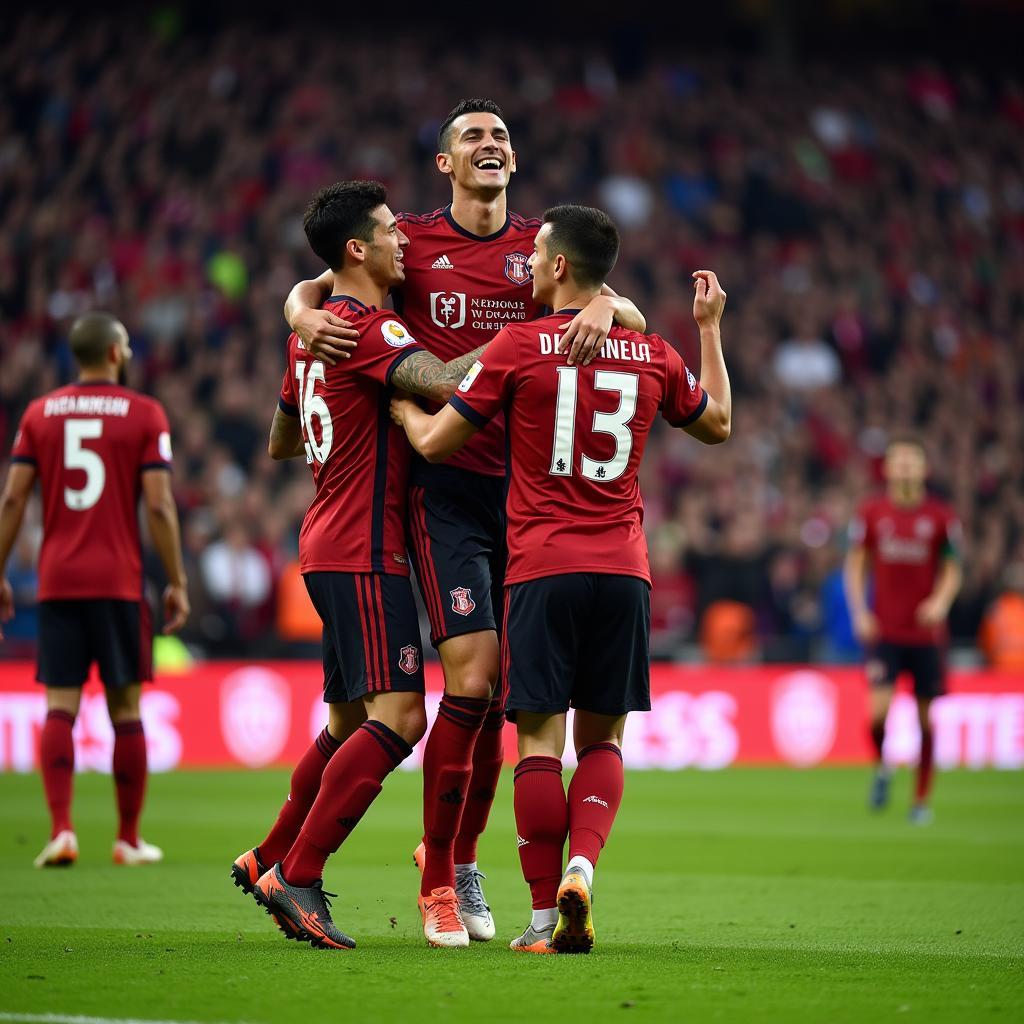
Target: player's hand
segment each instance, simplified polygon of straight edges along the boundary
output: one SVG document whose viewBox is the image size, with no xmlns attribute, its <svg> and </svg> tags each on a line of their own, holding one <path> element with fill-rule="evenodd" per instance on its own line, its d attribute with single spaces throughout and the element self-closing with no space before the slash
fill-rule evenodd
<svg viewBox="0 0 1024 1024">
<path fill-rule="evenodd" d="M 14 615 L 14 609 L 13 590 L 9 581 L 6 577 L 0 578 L 0 642 L 4 639 L 2 624 L 11 620 Z"/>
<path fill-rule="evenodd" d="M 357 347 L 358 332 L 349 321 L 342 319 L 324 309 L 307 309 L 297 317 L 293 328 L 307 349 L 318 358 L 332 366 L 339 360 L 351 358 L 351 351 Z"/>
<path fill-rule="evenodd" d="M 947 617 L 948 609 L 945 602 L 940 598 L 932 596 L 922 601 L 918 606 L 915 613 L 915 618 L 918 624 L 927 627 L 933 627 L 941 625 Z"/>
<path fill-rule="evenodd" d="M 163 613 L 164 621 L 163 634 L 168 635 L 178 631 L 185 624 L 190 612 L 190 605 L 186 586 L 167 585 L 163 594 Z"/>
<path fill-rule="evenodd" d="M 392 421 L 399 426 L 404 428 L 405 422 L 406 411 L 415 404 L 407 392 L 399 391 L 392 398 L 390 405 L 390 413 Z"/>
<path fill-rule="evenodd" d="M 878 620 L 872 612 L 865 610 L 861 614 L 854 614 L 852 623 L 855 636 L 863 645 L 868 646 L 875 642 L 879 633 Z"/>
<path fill-rule="evenodd" d="M 695 292 L 693 308 L 693 315 L 695 320 L 700 327 L 710 326 L 715 327 L 719 325 L 724 309 L 727 297 L 725 292 L 721 287 L 714 272 L 706 270 L 701 270 L 693 273 Z"/>
<path fill-rule="evenodd" d="M 567 361 L 569 365 L 580 363 L 585 366 L 593 360 L 603 346 L 614 323 L 615 296 L 598 295 L 567 324 L 560 325 L 559 330 L 563 331 L 559 351 L 563 353 L 568 352 Z"/>
</svg>

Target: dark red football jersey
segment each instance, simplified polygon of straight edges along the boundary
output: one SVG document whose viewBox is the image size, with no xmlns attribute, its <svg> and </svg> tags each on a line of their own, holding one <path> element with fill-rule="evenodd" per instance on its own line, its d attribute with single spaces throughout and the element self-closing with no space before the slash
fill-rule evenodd
<svg viewBox="0 0 1024 1024">
<path fill-rule="evenodd" d="M 317 491 L 301 526 L 299 540 L 300 571 L 378 572 L 408 576 L 405 537 L 406 495 L 410 450 L 403 431 L 391 422 L 389 410 L 391 376 L 401 361 L 421 349 L 401 319 L 392 311 L 368 307 L 350 296 L 332 296 L 323 307 L 354 324 L 360 340 L 350 359 L 332 367 L 311 355 L 294 332 L 288 339 L 288 365 L 283 379 L 279 404 L 284 413 L 300 417 L 308 462 L 312 470 Z"/>
<path fill-rule="evenodd" d="M 657 335 L 644 335 L 615 326 L 599 356 L 588 366 L 569 366 L 555 348 L 561 338 L 557 329 L 578 311 L 563 310 L 528 324 L 510 326 L 501 332 L 465 377 L 449 404 L 480 428 L 503 410 L 507 417 L 510 441 L 511 478 L 507 506 L 509 559 L 505 582 L 514 583 L 540 577 L 575 572 L 636 575 L 650 582 L 647 547 L 642 525 L 643 507 L 636 473 L 657 411 L 672 425 L 682 427 L 701 416 L 708 396 L 675 350 Z"/>
<path fill-rule="evenodd" d="M 851 523 L 850 536 L 852 544 L 863 544 L 869 556 L 873 596 L 873 610 L 879 622 L 880 639 L 901 644 L 933 644 L 945 641 L 947 626 L 925 627 L 917 623 L 915 617 L 918 606 L 933 590 L 942 560 L 958 550 L 962 528 L 955 512 L 946 504 L 930 496 L 914 507 L 897 504 L 885 496 L 879 496 L 864 503 Z"/>
<path fill-rule="evenodd" d="M 12 461 L 34 464 L 39 475 L 43 509 L 43 537 L 39 560 L 39 600 L 102 598 L 139 601 L 143 595 L 143 578 L 138 516 L 142 471 L 149 469 L 171 469 L 170 428 L 164 411 L 157 400 L 109 382 L 79 382 L 56 390 L 32 402 L 23 416 L 12 452 Z"/>
<path fill-rule="evenodd" d="M 534 320 L 544 309 L 532 299 L 532 277 L 527 266 L 541 222 L 509 213 L 502 229 L 489 236 L 475 236 L 457 225 L 447 207 L 423 216 L 400 214 L 397 219 L 410 242 L 405 254 L 405 281 L 395 295 L 396 307 L 421 345 L 446 363 L 487 343 L 507 324 Z M 505 473 L 504 417 L 499 415 L 450 460 L 450 464 L 483 474 L 501 476 Z"/>
</svg>

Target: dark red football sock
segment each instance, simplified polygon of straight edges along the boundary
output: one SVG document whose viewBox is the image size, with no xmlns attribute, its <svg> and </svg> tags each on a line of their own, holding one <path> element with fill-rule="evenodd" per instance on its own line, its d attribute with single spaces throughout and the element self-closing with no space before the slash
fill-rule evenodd
<svg viewBox="0 0 1024 1024">
<path fill-rule="evenodd" d="M 558 887 L 563 869 L 563 851 L 568 829 L 568 811 L 561 773 L 561 760 L 547 756 L 530 756 L 521 760 L 514 770 L 514 810 L 517 829 L 518 849 L 523 875 L 530 888 L 533 910 L 556 907 Z"/>
<path fill-rule="evenodd" d="M 870 736 L 875 752 L 877 761 L 881 762 L 883 758 L 883 749 L 885 734 L 885 720 L 870 725 Z"/>
<path fill-rule="evenodd" d="M 602 742 L 584 748 L 578 755 L 578 765 L 568 790 L 569 838 L 569 857 L 582 856 L 595 865 L 609 835 L 622 798 L 624 779 L 622 756 L 618 746 L 609 742 Z"/>
<path fill-rule="evenodd" d="M 291 778 L 289 794 L 279 813 L 278 817 L 267 836 L 256 848 L 261 861 L 269 867 L 282 860 L 290 850 L 319 792 L 324 771 L 331 758 L 341 745 L 325 727 L 297 764 Z"/>
<path fill-rule="evenodd" d="M 115 784 L 119 816 L 119 827 L 118 838 L 134 846 L 138 844 L 138 824 L 144 800 L 147 780 L 147 752 L 143 724 L 140 720 L 113 722 L 114 736 L 114 746 L 112 768 Z"/>
<path fill-rule="evenodd" d="M 440 703 L 437 717 L 430 731 L 423 757 L 425 866 L 421 881 L 421 895 L 428 896 L 434 888 L 454 887 L 454 841 L 459 829 L 473 767 L 473 752 L 488 706 L 489 700 L 453 696 L 445 693 Z"/>
<path fill-rule="evenodd" d="M 73 830 L 70 814 L 74 766 L 74 750 L 72 733 L 75 717 L 65 711 L 51 710 L 47 714 L 41 734 L 39 756 L 45 795 L 51 816 L 51 839 L 62 831 Z"/>
<path fill-rule="evenodd" d="M 503 763 L 503 741 L 505 718 L 502 702 L 492 699 L 473 749 L 472 770 L 458 834 L 455 839 L 453 860 L 457 864 L 476 863 L 478 839 L 485 829 L 494 799 Z"/>
<path fill-rule="evenodd" d="M 282 863 L 282 872 L 287 882 L 300 887 L 310 886 L 321 877 L 326 860 L 336 851 L 351 833 L 381 790 L 383 779 L 411 753 L 412 749 L 397 733 L 378 721 L 370 720 L 365 722 L 346 740 L 332 757 L 323 773 L 319 791 L 295 842 Z"/>
<path fill-rule="evenodd" d="M 924 803 L 928 801 L 933 775 L 933 734 L 930 728 L 922 733 L 919 761 L 917 771 L 915 797 L 916 803 Z"/>
</svg>

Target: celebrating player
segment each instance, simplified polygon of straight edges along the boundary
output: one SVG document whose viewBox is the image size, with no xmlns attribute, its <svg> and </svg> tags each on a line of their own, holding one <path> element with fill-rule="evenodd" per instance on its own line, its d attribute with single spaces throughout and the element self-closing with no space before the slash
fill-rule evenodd
<svg viewBox="0 0 1024 1024">
<path fill-rule="evenodd" d="M 520 859 L 533 899 L 533 921 L 510 947 L 527 952 L 588 952 L 594 943 L 591 903 L 594 868 L 618 810 L 623 790 L 621 743 L 627 713 L 649 709 L 649 568 L 637 472 L 656 413 L 708 444 L 726 440 L 731 430 L 731 397 L 718 328 L 726 296 L 710 271 L 695 273 L 694 315 L 700 327 L 702 362 L 700 383 L 663 338 L 614 327 L 591 366 L 567 364 L 560 326 L 595 296 L 617 259 L 619 240 L 614 223 L 600 210 L 565 205 L 547 211 L 530 260 L 535 300 L 558 311 L 532 323 L 506 326 L 470 370 L 449 403 L 432 417 L 407 399 L 392 402 L 392 415 L 405 429 L 414 448 L 431 462 L 447 459 L 503 410 L 509 423 L 511 480 L 507 503 L 509 555 L 501 655 L 509 716 L 517 722 L 520 760 L 516 768 L 514 801 Z M 574 738 L 579 764 L 566 796 L 561 777 L 568 707 L 575 707 Z M 567 834 L 570 860 L 563 876 L 562 855 Z"/>
<path fill-rule="evenodd" d="M 47 714 L 40 741 L 40 764 L 52 823 L 51 838 L 35 860 L 36 867 L 74 864 L 79 853 L 71 816 L 74 751 L 72 731 L 91 665 L 97 662 L 114 731 L 113 769 L 120 823 L 113 849 L 114 864 L 139 865 L 161 861 L 162 850 L 141 840 L 138 829 L 147 780 L 147 751 L 140 711 L 141 684 L 152 677 L 152 618 L 144 596 L 137 508 L 141 491 L 151 537 L 169 581 L 163 596 L 164 633 L 174 632 L 185 623 L 189 608 L 177 513 L 170 485 L 171 447 L 168 420 L 158 401 L 122 386 L 131 352 L 127 330 L 111 315 L 95 311 L 77 319 L 70 330 L 70 348 L 80 370 L 77 382 L 36 399 L 26 410 L 14 443 L 11 466 L 0 505 L 0 576 L 12 550 L 35 479 L 40 479 L 44 527 L 39 562 L 39 626 L 37 680 L 46 686 Z M 12 588 L 5 577 L 0 584 L 0 624 L 14 614 Z"/>
<path fill-rule="evenodd" d="M 386 191 L 378 182 L 339 182 L 317 194 L 307 209 L 303 223 L 312 250 L 334 270 L 330 309 L 356 326 L 360 342 L 348 367 L 326 367 L 293 333 L 288 340 L 288 363 L 268 445 L 271 456 L 280 459 L 305 454 L 317 488 L 299 535 L 300 570 L 313 603 L 323 622 L 324 699 L 329 705 L 329 722 L 294 770 L 289 796 L 266 840 L 234 861 L 232 878 L 266 907 L 285 934 L 326 948 L 354 948 L 355 941 L 335 928 L 321 883 L 325 861 L 345 840 L 381 790 L 384 779 L 411 751 L 426 729 L 419 625 L 409 579 L 405 534 L 409 446 L 387 415 L 390 393 L 395 386 L 438 401 L 446 399 L 481 349 L 446 364 L 421 348 L 399 316 L 381 308 L 390 288 L 403 280 L 404 251 L 409 241 L 386 205 Z M 443 908 L 455 902 L 451 891 L 423 897 L 428 939 L 435 945 L 469 945 L 466 934 L 444 926 Z"/>
<path fill-rule="evenodd" d="M 414 855 L 421 872 L 421 898 L 454 886 L 458 899 L 444 913 L 449 925 L 476 940 L 490 940 L 495 926 L 480 884 L 476 843 L 486 824 L 502 764 L 503 708 L 493 694 L 500 659 L 495 620 L 500 618 L 505 555 L 504 487 L 505 459 L 504 419 L 500 414 L 447 465 L 439 468 L 414 460 L 410 501 L 410 532 L 416 573 L 445 676 L 445 692 L 424 753 L 424 840 Z M 531 294 L 528 262 L 539 223 L 508 211 L 506 190 L 517 161 L 500 108 L 490 100 L 464 100 L 447 116 L 439 129 L 437 167 L 451 180 L 452 205 L 424 216 L 399 215 L 399 223 L 411 241 L 405 265 L 405 278 L 395 291 L 395 304 L 420 342 L 443 360 L 460 356 L 486 342 L 506 323 L 527 323 L 542 312 L 542 302 Z M 330 273 L 295 286 L 284 309 L 290 324 L 310 350 L 329 361 L 347 357 L 348 324 L 335 311 L 317 309 L 331 292 Z M 565 333 L 571 356 L 585 361 L 603 342 L 614 321 L 643 331 L 645 322 L 634 306 L 605 287 L 599 288 Z"/>
<path fill-rule="evenodd" d="M 912 436 L 893 436 L 887 447 L 884 464 L 887 493 L 866 502 L 850 526 L 851 546 L 845 565 L 846 592 L 856 634 L 868 651 L 866 670 L 871 689 L 869 705 L 871 739 L 877 760 L 869 798 L 870 807 L 881 810 L 888 803 L 891 773 L 883 758 L 886 720 L 897 680 L 904 671 L 911 675 L 918 707 L 921 741 L 914 800 L 909 817 L 914 824 L 929 824 L 933 817 L 928 802 L 933 772 L 933 737 L 929 714 L 932 700 L 944 692 L 946 619 L 961 582 L 958 548 L 961 528 L 953 509 L 926 493 L 927 459 L 922 443 Z M 867 577 L 870 570 L 874 600 L 871 608 L 867 599 Z"/>
</svg>

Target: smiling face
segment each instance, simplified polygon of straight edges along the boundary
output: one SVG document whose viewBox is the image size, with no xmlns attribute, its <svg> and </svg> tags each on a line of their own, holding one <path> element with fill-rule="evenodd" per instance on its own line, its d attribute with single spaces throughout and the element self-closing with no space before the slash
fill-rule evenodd
<svg viewBox="0 0 1024 1024">
<path fill-rule="evenodd" d="M 370 241 L 360 243 L 356 240 L 351 241 L 349 245 L 357 245 L 362 250 L 364 267 L 373 281 L 380 286 L 389 288 L 401 283 L 405 278 L 404 263 L 404 249 L 409 243 L 409 239 L 400 229 L 394 215 L 385 204 L 372 211 L 371 216 L 374 223 L 373 233 Z"/>
<path fill-rule="evenodd" d="M 511 147 L 508 129 L 500 118 L 490 113 L 466 113 L 455 119 L 448 130 L 448 152 L 439 153 L 436 158 L 438 169 L 452 177 L 454 183 L 466 190 L 497 195 L 508 186 L 512 173 L 516 171 L 515 154 Z"/>
</svg>

